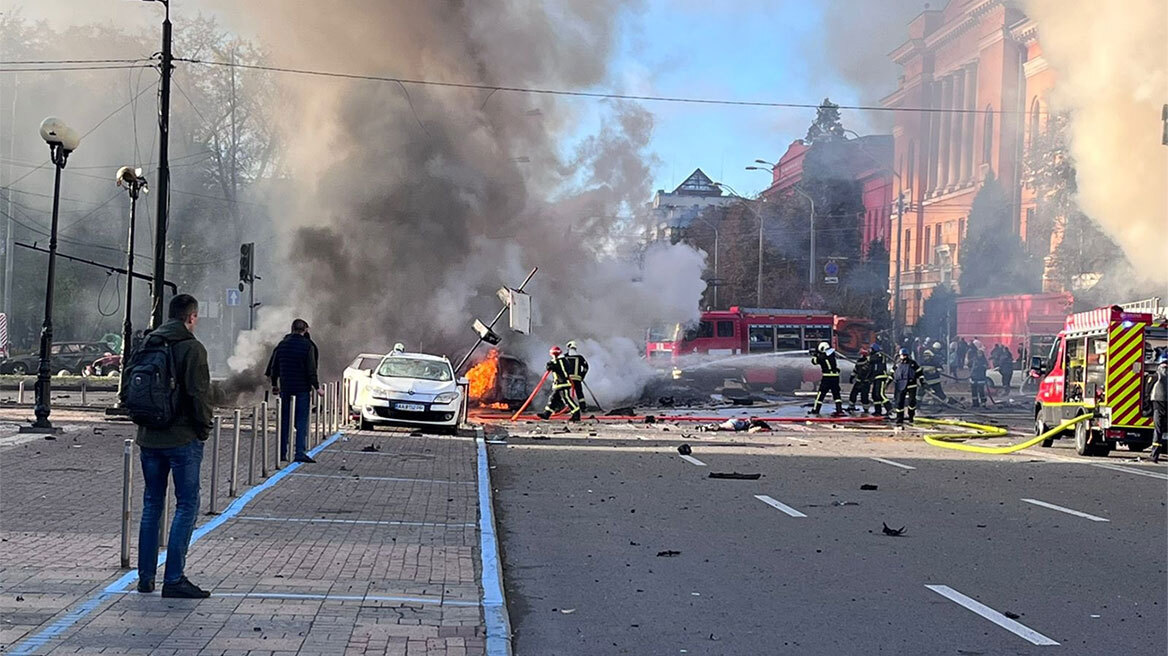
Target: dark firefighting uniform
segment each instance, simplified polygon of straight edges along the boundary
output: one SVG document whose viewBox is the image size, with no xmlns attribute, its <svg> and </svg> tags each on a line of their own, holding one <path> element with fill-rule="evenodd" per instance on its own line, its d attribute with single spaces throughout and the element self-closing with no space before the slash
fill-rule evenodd
<svg viewBox="0 0 1168 656">
<path fill-rule="evenodd" d="M 978 407 L 986 405 L 987 401 L 986 395 L 987 373 L 988 363 L 983 353 L 978 352 L 973 355 L 969 378 L 972 403 L 972 407 Z"/>
<path fill-rule="evenodd" d="M 893 381 L 896 394 L 897 414 L 897 423 L 903 423 L 904 412 L 907 405 L 908 417 L 910 422 L 915 419 L 916 402 L 918 382 L 921 377 L 921 367 L 909 356 L 899 361 L 893 374 Z"/>
<path fill-rule="evenodd" d="M 858 395 L 866 412 L 869 405 L 870 392 L 873 385 L 873 370 L 871 364 L 871 358 L 867 355 L 862 355 L 855 363 L 854 371 L 852 375 L 852 380 L 853 384 L 849 396 L 849 404 L 853 410 Z"/>
<path fill-rule="evenodd" d="M 1168 446 L 1168 364 L 1160 363 L 1155 370 L 1155 377 L 1150 396 L 1152 405 L 1153 423 L 1153 435 L 1154 441 L 1153 460 L 1158 462 L 1160 456 Z"/>
<path fill-rule="evenodd" d="M 869 358 L 871 370 L 873 374 L 872 390 L 875 407 L 874 414 L 878 416 L 883 413 L 892 416 L 892 401 L 888 398 L 886 387 L 890 379 L 887 355 L 881 351 L 874 351 Z"/>
<path fill-rule="evenodd" d="M 927 390 L 943 401 L 948 401 L 947 397 L 942 387 L 941 377 L 942 373 L 942 366 L 940 356 L 934 355 L 925 360 L 924 364 L 921 367 L 922 381 L 925 388 Z"/>
<path fill-rule="evenodd" d="M 589 369 L 587 361 L 583 356 L 577 353 L 573 353 L 562 357 L 567 363 L 567 370 L 574 397 L 582 411 L 586 408 L 583 383 Z"/>
<path fill-rule="evenodd" d="M 830 392 L 836 405 L 836 413 L 842 413 L 842 405 L 840 385 L 840 373 L 834 352 L 830 354 L 816 351 L 813 357 L 813 363 L 820 366 L 822 374 L 818 392 L 811 414 L 818 415 L 821 407 L 829 392 Z"/>
<path fill-rule="evenodd" d="M 548 415 L 554 414 L 565 407 L 572 413 L 572 417 L 578 419 L 581 411 L 572 394 L 572 384 L 569 371 L 568 357 L 561 356 L 547 363 L 546 368 L 552 375 L 552 390 L 544 411 Z"/>
</svg>

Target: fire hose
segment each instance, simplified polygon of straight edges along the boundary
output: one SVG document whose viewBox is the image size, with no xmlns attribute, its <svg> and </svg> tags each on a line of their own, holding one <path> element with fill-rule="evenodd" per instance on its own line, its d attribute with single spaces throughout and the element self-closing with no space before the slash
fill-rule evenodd
<svg viewBox="0 0 1168 656">
<path fill-rule="evenodd" d="M 955 442 L 958 440 L 1000 437 L 1007 434 L 1007 430 L 1000 427 L 977 424 L 955 420 L 915 419 L 917 424 L 957 426 L 979 431 L 973 434 L 963 433 L 954 433 L 923 436 L 926 443 L 938 447 L 968 452 L 987 454 L 1010 454 L 1031 447 L 1055 436 L 1081 422 L 1089 420 L 1093 415 L 1083 414 L 1067 421 L 1033 438 L 1017 444 L 992 447 L 980 446 Z"/>
</svg>

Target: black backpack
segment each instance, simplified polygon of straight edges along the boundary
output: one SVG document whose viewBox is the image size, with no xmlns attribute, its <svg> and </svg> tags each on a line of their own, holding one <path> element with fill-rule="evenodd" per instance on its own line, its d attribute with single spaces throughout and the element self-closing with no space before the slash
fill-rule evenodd
<svg viewBox="0 0 1168 656">
<path fill-rule="evenodd" d="M 173 424 L 179 413 L 180 390 L 173 352 L 173 342 L 161 337 L 147 336 L 131 357 L 123 372 L 123 406 L 135 424 L 152 429 L 166 429 Z"/>
</svg>

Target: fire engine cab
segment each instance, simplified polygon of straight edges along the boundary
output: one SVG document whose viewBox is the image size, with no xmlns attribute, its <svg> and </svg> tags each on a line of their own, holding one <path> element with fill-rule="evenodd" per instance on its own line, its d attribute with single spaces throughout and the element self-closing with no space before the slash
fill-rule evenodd
<svg viewBox="0 0 1168 656">
<path fill-rule="evenodd" d="M 1132 451 L 1143 450 L 1152 444 L 1152 419 L 1144 414 L 1146 377 L 1154 371 L 1156 354 L 1168 347 L 1168 321 L 1148 313 L 1126 311 L 1120 305 L 1069 315 L 1048 356 L 1031 358 L 1031 370 L 1041 380 L 1034 404 L 1035 434 L 1041 434 L 1062 422 L 1084 414 L 1091 414 L 1094 418 L 1076 424 L 1073 430 L 1076 451 L 1081 455 L 1105 456 L 1118 444 L 1123 443 Z M 1054 438 L 1043 441 L 1043 446 L 1050 446 Z"/>
</svg>

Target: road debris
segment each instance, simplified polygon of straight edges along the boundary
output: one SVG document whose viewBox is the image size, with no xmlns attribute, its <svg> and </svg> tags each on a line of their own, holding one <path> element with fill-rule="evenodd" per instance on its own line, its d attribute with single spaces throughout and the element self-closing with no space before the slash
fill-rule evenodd
<svg viewBox="0 0 1168 656">
<path fill-rule="evenodd" d="M 636 415 L 634 408 L 630 406 L 624 407 L 616 408 L 605 413 L 605 416 L 627 416 L 631 417 Z"/>
<path fill-rule="evenodd" d="M 562 609 L 561 608 L 560 613 L 565 615 L 574 613 L 576 610 L 575 608 L 571 608 L 569 609 Z"/>
<path fill-rule="evenodd" d="M 657 553 L 657 557 L 675 557 L 681 554 L 681 552 L 674 550 L 664 550 Z"/>
<path fill-rule="evenodd" d="M 361 449 L 362 452 L 379 452 L 380 450 L 376 445 L 371 443 L 371 444 Z"/>
<path fill-rule="evenodd" d="M 716 479 L 745 480 L 757 480 L 761 477 L 761 473 L 715 472 L 710 472 L 707 478 Z"/>
<path fill-rule="evenodd" d="M 863 484 L 860 486 L 860 490 L 865 491 L 874 491 L 878 489 L 878 485 L 872 484 Z"/>
<path fill-rule="evenodd" d="M 887 524 L 882 522 L 883 526 L 883 533 L 888 536 L 897 537 L 904 535 L 907 526 L 903 526 L 899 529 L 894 529 L 890 528 Z"/>
<path fill-rule="evenodd" d="M 682 444 L 677 447 L 678 453 L 682 455 L 688 455 L 692 454 L 692 448 L 687 444 Z"/>
</svg>

